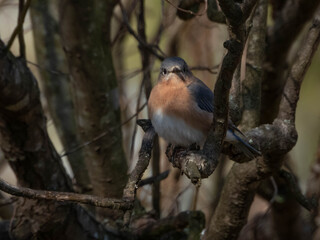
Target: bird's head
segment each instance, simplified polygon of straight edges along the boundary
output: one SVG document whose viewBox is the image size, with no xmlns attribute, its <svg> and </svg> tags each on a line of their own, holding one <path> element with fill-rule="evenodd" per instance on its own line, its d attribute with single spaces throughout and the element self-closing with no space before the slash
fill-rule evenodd
<svg viewBox="0 0 320 240">
<path fill-rule="evenodd" d="M 162 63 L 160 68 L 159 81 L 165 81 L 167 80 L 174 74 L 179 77 L 180 80 L 185 82 L 186 81 L 186 77 L 191 74 L 191 73 L 187 64 L 182 58 L 176 57 L 168 57 L 170 58 L 166 58 Z"/>
</svg>

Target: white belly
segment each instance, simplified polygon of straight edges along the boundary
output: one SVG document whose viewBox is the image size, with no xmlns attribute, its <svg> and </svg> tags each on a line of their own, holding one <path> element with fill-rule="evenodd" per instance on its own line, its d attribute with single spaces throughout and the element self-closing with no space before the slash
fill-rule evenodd
<svg viewBox="0 0 320 240">
<path fill-rule="evenodd" d="M 169 143 L 176 145 L 184 146 L 188 146 L 194 143 L 202 144 L 206 137 L 202 132 L 188 125 L 185 121 L 181 119 L 176 117 L 163 114 L 162 109 L 158 109 L 153 115 L 151 119 L 152 124 L 159 136 L 166 140 Z"/>
</svg>

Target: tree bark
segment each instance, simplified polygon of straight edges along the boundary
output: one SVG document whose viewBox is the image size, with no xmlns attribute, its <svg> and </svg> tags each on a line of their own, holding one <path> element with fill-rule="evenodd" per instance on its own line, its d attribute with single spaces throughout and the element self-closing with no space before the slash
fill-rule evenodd
<svg viewBox="0 0 320 240">
<path fill-rule="evenodd" d="M 36 189 L 43 189 L 55 191 L 72 191 L 71 183 L 64 169 L 60 158 L 53 146 L 46 129 L 46 119 L 43 112 L 39 97 L 39 90 L 36 80 L 27 67 L 24 59 L 20 58 L 15 58 L 5 47 L 2 41 L 0 42 L 0 146 L 6 158 L 9 162 L 18 180 L 19 185 Z M 109 233 L 86 212 L 82 207 L 72 204 L 66 204 L 49 201 L 20 199 L 16 205 L 14 218 L 11 222 L 10 228 L 11 234 L 14 239 L 28 239 L 32 238 L 39 239 L 90 239 L 94 238 L 103 239 L 112 235 Z"/>
<path fill-rule="evenodd" d="M 31 17 L 33 28 L 34 39 L 38 64 L 46 69 L 40 69 L 41 77 L 48 106 L 49 111 L 65 150 L 66 151 L 73 149 L 80 144 L 77 134 L 76 129 L 74 111 L 70 89 L 70 78 L 66 64 L 66 60 L 62 48 L 60 38 L 58 31 L 58 24 L 52 13 L 53 10 L 57 10 L 57 4 L 53 1 L 37 0 L 32 2 L 31 9 Z M 79 192 L 88 189 L 90 183 L 88 174 L 85 165 L 82 149 L 68 155 L 68 159 L 72 168 Z"/>
<path fill-rule="evenodd" d="M 118 198 L 122 196 L 123 189 L 127 180 L 127 165 L 122 147 L 122 140 L 120 122 L 120 115 L 117 91 L 117 83 L 112 61 L 110 39 L 111 18 L 116 1 L 83 1 L 61 0 L 59 9 L 60 19 L 60 26 L 63 46 L 69 66 L 73 91 L 73 101 L 75 105 L 76 121 L 81 140 L 85 142 L 89 141 L 104 132 L 108 132 L 107 136 L 91 143 L 84 150 L 85 157 L 94 194 L 106 197 L 111 197 Z"/>
</svg>

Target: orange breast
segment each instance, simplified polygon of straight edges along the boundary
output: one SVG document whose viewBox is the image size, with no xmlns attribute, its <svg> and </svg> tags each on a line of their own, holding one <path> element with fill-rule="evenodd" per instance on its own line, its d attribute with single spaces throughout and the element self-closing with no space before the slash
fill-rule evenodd
<svg viewBox="0 0 320 240">
<path fill-rule="evenodd" d="M 200 109 L 190 93 L 184 82 L 179 79 L 175 79 L 171 76 L 170 80 L 160 82 L 155 86 L 151 92 L 148 104 L 149 114 L 149 118 L 151 119 L 153 115 L 158 109 L 162 109 L 165 114 L 182 119 L 189 125 L 194 128 L 200 130 L 206 134 L 210 127 L 213 118 L 212 113 L 209 113 Z"/>
</svg>

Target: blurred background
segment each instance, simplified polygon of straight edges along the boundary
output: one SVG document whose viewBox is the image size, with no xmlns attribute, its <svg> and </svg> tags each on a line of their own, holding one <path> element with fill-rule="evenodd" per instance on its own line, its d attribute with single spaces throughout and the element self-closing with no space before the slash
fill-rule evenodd
<svg viewBox="0 0 320 240">
<path fill-rule="evenodd" d="M 176 15 L 176 9 L 167 3 L 153 0 L 145 2 L 146 33 L 148 42 L 159 42 L 159 46 L 166 55 L 177 55 L 185 59 L 188 64 L 193 70 L 194 75 L 201 79 L 212 89 L 216 80 L 219 65 L 225 53 L 223 42 L 228 39 L 228 32 L 225 25 L 214 23 L 208 20 L 206 15 L 198 16 L 188 21 L 182 21 Z M 315 160 L 320 133 L 320 51 L 318 50 L 306 75 L 302 86 L 301 95 L 298 106 L 296 123 L 299 137 L 297 144 L 290 153 L 291 158 L 290 163 L 293 170 L 298 177 L 301 188 L 305 191 L 311 165 Z M 140 94 L 142 77 L 140 55 L 137 40 L 130 34 L 121 28 L 122 15 L 118 5 L 114 12 L 112 28 L 113 54 L 113 59 L 118 81 L 118 88 L 113 90 L 118 93 L 122 122 L 135 115 L 138 109 L 145 104 L 146 100 L 144 94 Z M 166 143 L 160 138 L 160 172 L 170 169 L 169 177 L 161 182 L 160 193 L 161 216 L 167 216 L 191 208 L 196 189 L 185 176 L 181 176 L 179 171 L 171 166 L 165 155 Z M 232 162 L 225 158 L 214 174 L 202 182 L 196 208 L 203 211 L 208 218 L 212 214 L 211 210 L 217 203 L 218 195 L 223 183 L 223 177 L 227 174 Z M 130 172 L 138 159 L 138 153 L 141 143 L 143 132 L 135 123 L 136 119 L 147 118 L 147 110 L 145 106 L 140 113 L 130 121 L 122 126 L 123 144 Z M 32 25 L 29 12 L 24 25 L 24 32 L 26 44 L 26 57 L 29 67 L 42 87 L 41 72 L 50 70 L 43 67 L 41 62 L 37 62 L 33 29 L 37 27 Z M 0 0 L 0 37 L 6 42 L 10 37 L 17 23 L 18 1 L 8 0 Z M 57 150 L 61 155 L 69 150 L 63 148 L 50 115 L 48 112 L 46 98 L 42 94 L 42 103 L 46 112 L 48 129 L 52 140 Z M 146 186 L 138 190 L 139 198 L 143 206 L 148 210 L 152 210 L 152 186 Z M 0 177 L 13 184 L 16 184 L 15 177 L 0 151 Z M 124 1 L 123 4 L 127 10 L 132 28 L 137 30 L 137 19 L 133 1 Z M 266 210 L 268 203 L 258 197 L 252 206 L 252 213 Z M 159 59 L 152 59 L 152 83 L 156 84 L 160 63 Z M 63 160 L 68 172 L 72 176 L 67 155 Z M 11 49 L 15 55 L 19 52 L 17 39 Z M 152 171 L 150 166 L 143 177 L 152 176 Z M 298 46 L 303 37 L 298 37 L 294 45 Z M 212 70 L 199 70 L 200 67 L 206 67 Z M 272 24 L 271 16 L 267 24 Z M 58 13 L 54 15 L 58 19 Z"/>
</svg>

